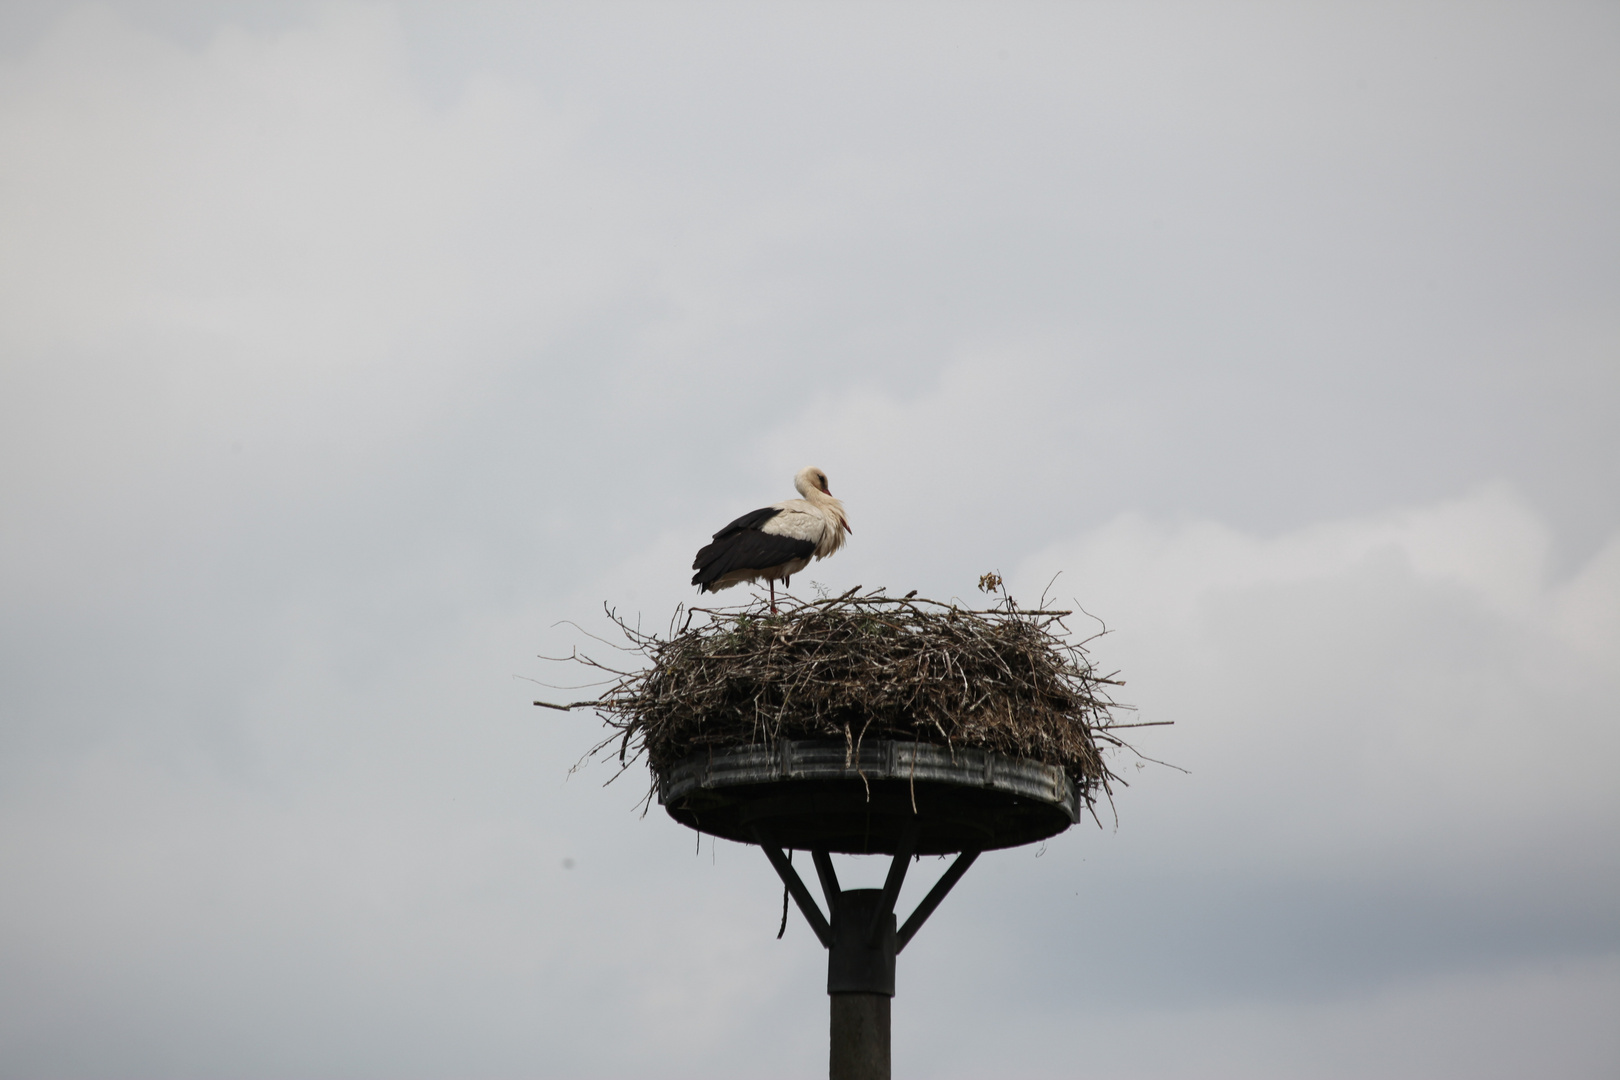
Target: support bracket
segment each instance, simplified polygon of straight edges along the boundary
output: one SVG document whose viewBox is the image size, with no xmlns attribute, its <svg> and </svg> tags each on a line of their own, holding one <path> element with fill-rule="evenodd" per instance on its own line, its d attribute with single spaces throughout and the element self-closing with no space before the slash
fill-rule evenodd
<svg viewBox="0 0 1620 1080">
<path fill-rule="evenodd" d="M 764 826 L 754 826 L 754 836 L 822 945 L 829 950 L 828 993 L 865 993 L 894 995 L 894 960 L 979 856 L 979 850 L 962 851 L 897 931 L 895 906 L 917 843 L 920 822 L 914 816 L 905 823 L 882 890 L 842 890 L 827 850 L 812 849 L 812 857 L 830 914 L 824 915 L 805 883 Z"/>
<path fill-rule="evenodd" d="M 831 948 L 833 944 L 832 930 L 827 918 L 823 916 L 813 897 L 781 849 L 772 842 L 766 830 L 762 828 L 755 828 L 756 838 L 773 867 L 796 902 L 811 928 L 824 947 Z"/>
</svg>

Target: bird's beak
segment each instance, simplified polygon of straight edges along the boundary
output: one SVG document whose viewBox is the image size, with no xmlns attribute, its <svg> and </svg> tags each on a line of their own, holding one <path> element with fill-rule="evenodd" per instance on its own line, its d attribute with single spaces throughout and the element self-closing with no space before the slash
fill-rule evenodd
<svg viewBox="0 0 1620 1080">
<path fill-rule="evenodd" d="M 840 519 L 840 522 L 845 532 L 852 534 L 852 529 L 846 520 Z"/>
</svg>

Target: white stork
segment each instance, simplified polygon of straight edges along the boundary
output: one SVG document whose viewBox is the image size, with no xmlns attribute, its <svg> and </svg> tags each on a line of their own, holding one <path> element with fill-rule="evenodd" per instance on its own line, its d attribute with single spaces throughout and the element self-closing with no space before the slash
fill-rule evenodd
<svg viewBox="0 0 1620 1080">
<path fill-rule="evenodd" d="M 803 498 L 786 500 L 739 517 L 714 535 L 711 543 L 702 548 L 694 559 L 692 584 L 700 586 L 700 592 L 714 592 L 744 582 L 766 581 L 770 583 L 771 611 L 776 612 L 774 585 L 780 579 L 786 586 L 792 576 L 813 561 L 833 554 L 843 545 L 845 532 L 851 532 L 842 503 L 831 496 L 826 475 L 819 467 L 805 467 L 794 477 L 794 485 Z"/>
</svg>

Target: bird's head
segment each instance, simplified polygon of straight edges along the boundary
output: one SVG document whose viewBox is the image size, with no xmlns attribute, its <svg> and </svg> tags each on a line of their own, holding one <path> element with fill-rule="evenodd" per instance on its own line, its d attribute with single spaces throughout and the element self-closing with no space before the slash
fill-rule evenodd
<svg viewBox="0 0 1620 1080">
<path fill-rule="evenodd" d="M 831 495 L 827 477 L 824 471 L 814 466 L 807 466 L 798 473 L 795 478 L 795 488 L 804 496 L 808 498 L 812 489 L 827 495 Z"/>
<path fill-rule="evenodd" d="M 795 487 L 804 498 L 814 501 L 813 492 L 827 497 L 835 511 L 839 524 L 845 532 L 853 533 L 843 512 L 842 504 L 832 498 L 826 473 L 818 467 L 808 465 L 795 476 Z"/>
</svg>

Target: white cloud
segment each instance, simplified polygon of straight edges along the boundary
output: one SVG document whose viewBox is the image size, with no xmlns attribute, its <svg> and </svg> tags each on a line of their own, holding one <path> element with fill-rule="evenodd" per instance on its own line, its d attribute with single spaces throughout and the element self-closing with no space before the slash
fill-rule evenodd
<svg viewBox="0 0 1620 1080">
<path fill-rule="evenodd" d="M 1210 858 L 1299 859 L 1324 870 L 1338 859 L 1377 849 L 1375 860 L 1458 860 L 1477 868 L 1507 848 L 1555 850 L 1574 860 L 1595 859 L 1612 872 L 1611 860 L 1584 847 L 1598 829 L 1620 825 L 1620 806 L 1603 764 L 1620 746 L 1608 704 L 1619 690 L 1620 658 L 1611 629 L 1620 610 L 1613 540 L 1567 582 L 1547 580 L 1547 527 L 1511 490 L 1497 486 L 1435 505 L 1316 525 L 1270 537 L 1204 520 L 1169 527 L 1132 514 L 1029 557 L 1013 577 L 1026 597 L 1063 570 L 1057 589 L 1104 618 L 1115 633 L 1096 646 L 1105 663 L 1123 669 L 1145 720 L 1176 720 L 1177 726 L 1143 741 L 1195 771 L 1190 780 L 1159 785 L 1152 802 L 1127 797 L 1129 812 L 1190 813 L 1197 802 L 1221 808 L 1186 840 Z"/>
<path fill-rule="evenodd" d="M 2 475 L 11 583 L 71 592 L 90 567 L 131 558 L 133 544 L 167 542 L 150 534 L 212 527 L 196 510 L 238 502 L 243 487 L 291 484 L 310 494 L 354 482 L 457 410 L 500 367 L 547 347 L 561 328 L 591 316 L 637 267 L 636 199 L 577 150 L 576 122 L 522 89 L 475 77 L 444 107 L 427 102 L 408 78 L 406 42 L 389 8 L 332 6 L 313 24 L 259 37 L 226 27 L 196 50 L 132 28 L 105 8 L 70 13 L 33 49 L 0 68 L 0 146 L 8 163 L 0 192 L 0 451 L 13 466 Z M 114 522 L 125 544 L 114 554 L 85 541 Z"/>
<path fill-rule="evenodd" d="M 1344 576 L 1385 554 L 1397 558 L 1417 581 L 1429 587 L 1454 586 L 1503 618 L 1546 622 L 1556 597 L 1545 580 L 1549 533 L 1544 523 L 1508 489 L 1498 484 L 1467 497 L 1420 509 L 1315 525 L 1275 537 L 1258 537 L 1214 521 L 1198 521 L 1170 529 L 1136 515 L 1126 515 L 1093 532 L 1077 545 L 1057 545 L 1032 557 L 1041 567 L 1069 559 L 1100 602 L 1117 601 L 1153 628 L 1184 627 L 1217 597 L 1272 585 L 1289 586 Z"/>
</svg>

